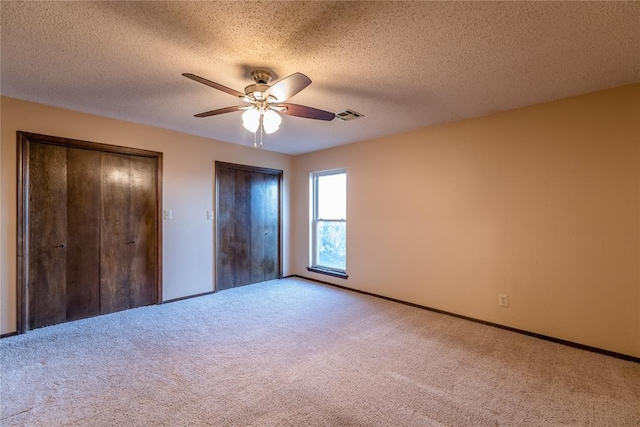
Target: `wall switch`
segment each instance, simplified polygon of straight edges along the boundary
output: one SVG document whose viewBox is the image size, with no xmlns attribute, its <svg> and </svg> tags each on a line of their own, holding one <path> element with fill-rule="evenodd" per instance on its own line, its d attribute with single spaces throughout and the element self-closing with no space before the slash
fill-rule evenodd
<svg viewBox="0 0 640 427">
<path fill-rule="evenodd" d="M 211 211 L 207 211 L 207 220 L 213 220 L 213 212 Z"/>
<path fill-rule="evenodd" d="M 509 298 L 507 294 L 498 294 L 498 303 L 500 307 L 503 307 L 508 308 L 509 306 Z"/>
<path fill-rule="evenodd" d="M 163 213 L 163 219 L 166 220 L 172 220 L 172 210 L 164 210 Z"/>
</svg>

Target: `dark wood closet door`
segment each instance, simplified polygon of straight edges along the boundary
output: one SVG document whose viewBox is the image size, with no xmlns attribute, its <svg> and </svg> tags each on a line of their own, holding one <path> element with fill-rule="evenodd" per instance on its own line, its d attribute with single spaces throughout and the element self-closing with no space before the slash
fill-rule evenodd
<svg viewBox="0 0 640 427">
<path fill-rule="evenodd" d="M 29 324 L 35 328 L 92 316 L 99 313 L 99 244 L 100 194 L 99 190 L 100 176 L 100 152 L 47 144 L 33 143 L 30 148 L 30 189 L 29 209 L 30 213 L 29 264 Z"/>
<path fill-rule="evenodd" d="M 155 285 L 156 281 L 156 248 L 157 244 L 156 223 L 158 216 L 155 190 L 157 185 L 156 170 L 156 159 L 150 158 L 131 156 L 130 161 L 130 233 L 131 257 L 129 261 L 130 265 L 130 292 L 129 301 L 130 307 L 138 307 L 153 304 L 156 299 Z"/>
<path fill-rule="evenodd" d="M 100 310 L 103 314 L 151 304 L 155 301 L 156 265 L 156 229 L 157 207 L 155 190 L 156 186 L 156 159 L 109 153 L 102 153 L 102 221 L 100 230 L 101 238 Z"/>
<path fill-rule="evenodd" d="M 277 252 L 278 244 L 278 224 L 273 219 L 278 217 L 278 177 L 273 175 L 256 173 L 251 173 L 251 231 L 250 282 L 255 283 L 278 278 L 278 256 Z"/>
<path fill-rule="evenodd" d="M 67 238 L 66 245 L 67 249 L 66 280 L 67 293 L 66 320 L 74 320 L 99 315 L 100 240 L 100 216 L 101 212 L 100 203 L 101 198 L 100 189 L 101 176 L 100 171 L 101 156 L 99 151 L 72 148 L 67 148 Z"/>
<path fill-rule="evenodd" d="M 233 247 L 235 248 L 234 259 L 234 287 L 246 285 L 251 283 L 251 213 L 253 207 L 251 203 L 251 173 L 243 170 L 235 170 L 235 214 L 233 218 L 235 229 Z"/>
<path fill-rule="evenodd" d="M 18 271 L 18 332 L 54 324 L 161 302 L 161 230 L 159 220 L 161 200 L 161 153 L 22 132 L 18 132 Z"/>
<path fill-rule="evenodd" d="M 29 152 L 29 220 L 28 299 L 29 303 L 27 312 L 29 324 L 34 328 L 50 325 L 66 321 L 67 299 L 66 295 L 67 229 L 67 175 L 66 171 L 67 149 L 63 147 L 37 143 L 31 145 Z"/>
<path fill-rule="evenodd" d="M 130 264 L 132 249 L 130 233 L 130 156 L 112 153 L 102 153 L 101 164 L 102 179 L 101 192 L 101 206 L 102 214 L 100 232 L 101 237 L 100 308 L 101 314 L 114 312 L 130 308 Z"/>
<path fill-rule="evenodd" d="M 217 225 L 216 236 L 217 245 L 216 254 L 216 270 L 217 274 L 216 285 L 216 290 L 219 291 L 231 288 L 235 286 L 235 256 L 236 250 L 235 227 L 235 214 L 236 186 L 235 170 L 227 168 L 216 167 L 217 195 L 217 204 L 216 221 Z"/>
<path fill-rule="evenodd" d="M 278 278 L 280 273 L 279 206 L 280 198 L 279 194 L 281 171 L 220 163 L 216 163 L 216 186 L 217 190 L 216 221 L 216 287 L 217 291 Z"/>
</svg>

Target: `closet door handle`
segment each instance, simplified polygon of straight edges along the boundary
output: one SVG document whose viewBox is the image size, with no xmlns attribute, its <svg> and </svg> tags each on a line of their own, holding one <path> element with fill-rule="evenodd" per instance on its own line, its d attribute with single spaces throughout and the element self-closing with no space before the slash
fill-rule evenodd
<svg viewBox="0 0 640 427">
<path fill-rule="evenodd" d="M 55 248 L 64 248 L 65 246 L 65 244 L 61 244 L 59 245 L 53 247 Z"/>
<path fill-rule="evenodd" d="M 132 240 L 127 243 L 131 244 L 135 244 L 135 242 L 136 241 Z"/>
</svg>

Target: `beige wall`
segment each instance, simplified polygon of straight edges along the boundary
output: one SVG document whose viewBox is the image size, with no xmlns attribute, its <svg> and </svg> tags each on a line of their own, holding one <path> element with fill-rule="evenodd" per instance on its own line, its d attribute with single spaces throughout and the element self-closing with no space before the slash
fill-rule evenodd
<svg viewBox="0 0 640 427">
<path fill-rule="evenodd" d="M 295 157 L 292 196 L 293 273 L 521 329 L 639 357 L 640 354 L 640 88 L 637 84 L 407 133 Z M 308 272 L 309 172 L 346 166 L 348 177 L 348 281 Z M 510 308 L 498 308 L 497 293 L 507 293 L 510 298 Z"/>
<path fill-rule="evenodd" d="M 213 240 L 214 221 L 207 220 L 206 211 L 214 209 L 214 164 L 215 160 L 280 169 L 284 170 L 283 243 L 283 274 L 289 274 L 289 197 L 292 157 L 263 150 L 201 138 L 177 132 L 115 120 L 19 100 L 1 97 L 0 193 L 2 202 L 0 212 L 0 334 L 15 331 L 16 325 L 16 130 L 159 151 L 163 153 L 163 209 L 173 209 L 173 220 L 163 222 L 163 295 L 165 300 L 211 291 L 214 285 Z"/>
<path fill-rule="evenodd" d="M 633 85 L 295 157 L 3 97 L 1 101 L 0 190 L 0 333 L 15 331 L 16 199 L 16 130 L 155 150 L 164 152 L 164 208 L 173 210 L 174 220 L 164 222 L 164 299 L 169 299 L 210 291 L 213 287 L 213 221 L 206 221 L 206 210 L 213 210 L 215 160 L 284 169 L 284 274 L 298 274 L 534 332 L 640 357 L 640 85 Z M 348 281 L 307 273 L 308 245 L 308 172 L 346 166 L 348 175 Z M 497 293 L 509 294 L 511 308 L 498 308 Z"/>
</svg>

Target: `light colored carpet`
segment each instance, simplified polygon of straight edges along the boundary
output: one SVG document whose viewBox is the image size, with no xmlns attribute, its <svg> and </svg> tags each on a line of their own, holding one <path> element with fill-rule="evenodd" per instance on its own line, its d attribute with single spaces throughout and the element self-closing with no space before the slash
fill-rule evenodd
<svg viewBox="0 0 640 427">
<path fill-rule="evenodd" d="M 0 341 L 1 383 L 1 425 L 66 426 L 554 426 L 640 426 L 640 364 L 579 350 L 495 328 L 348 291 L 294 278 L 267 282 L 159 306 L 152 306 L 36 330 Z"/>
</svg>

